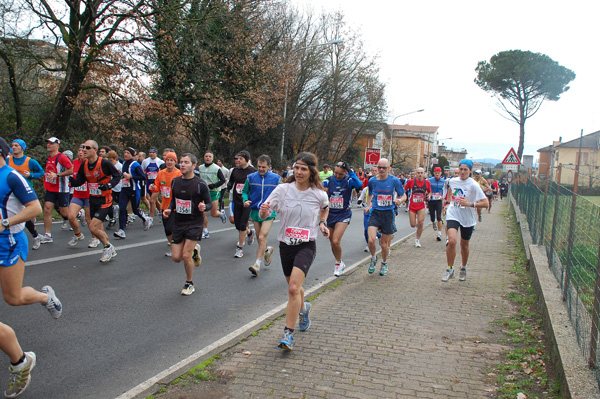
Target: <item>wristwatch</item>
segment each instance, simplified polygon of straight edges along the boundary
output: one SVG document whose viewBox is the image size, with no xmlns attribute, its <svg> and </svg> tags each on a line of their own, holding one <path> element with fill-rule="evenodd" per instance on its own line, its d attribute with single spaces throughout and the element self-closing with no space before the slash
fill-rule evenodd
<svg viewBox="0 0 600 399">
<path fill-rule="evenodd" d="M 2 219 L 1 223 L 4 228 L 7 229 L 10 227 L 10 224 L 8 220 L 6 219 Z"/>
<path fill-rule="evenodd" d="M 327 222 L 323 220 L 322 219 L 319 223 L 319 225 L 324 224 L 328 223 Z"/>
</svg>

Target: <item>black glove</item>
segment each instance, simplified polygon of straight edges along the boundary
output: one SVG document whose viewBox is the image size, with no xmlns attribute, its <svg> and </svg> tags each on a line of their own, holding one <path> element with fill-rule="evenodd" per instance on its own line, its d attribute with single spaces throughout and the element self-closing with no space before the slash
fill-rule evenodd
<svg viewBox="0 0 600 399">
<path fill-rule="evenodd" d="M 112 188 L 111 182 L 107 184 L 101 184 L 98 186 L 101 191 L 105 191 L 113 189 Z"/>
</svg>

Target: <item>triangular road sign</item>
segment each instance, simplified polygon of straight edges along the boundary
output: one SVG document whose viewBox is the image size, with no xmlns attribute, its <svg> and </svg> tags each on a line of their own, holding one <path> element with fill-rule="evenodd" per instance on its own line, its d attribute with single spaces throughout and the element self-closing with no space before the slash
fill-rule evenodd
<svg viewBox="0 0 600 399">
<path fill-rule="evenodd" d="M 521 163 L 513 147 L 510 150 L 502 162 L 502 164 L 511 165 L 520 165 Z"/>
</svg>

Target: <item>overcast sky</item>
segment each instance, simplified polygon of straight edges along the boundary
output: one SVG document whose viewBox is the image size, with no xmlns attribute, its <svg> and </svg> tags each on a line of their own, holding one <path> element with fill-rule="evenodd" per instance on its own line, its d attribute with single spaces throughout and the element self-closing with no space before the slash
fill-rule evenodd
<svg viewBox="0 0 600 399">
<path fill-rule="evenodd" d="M 581 130 L 586 134 L 600 130 L 600 53 L 598 46 L 597 18 L 600 10 L 600 1 L 573 1 L 507 0 L 500 2 L 483 1 L 403 0 L 292 0 L 299 8 L 312 7 L 316 12 L 342 10 L 348 24 L 360 33 L 370 54 L 379 58 L 381 80 L 386 84 L 390 123 L 398 115 L 421 109 L 426 111 L 398 118 L 395 124 L 439 125 L 439 137 L 449 147 L 466 148 L 472 158 L 503 158 L 511 147 L 518 148 L 518 125 L 505 119 L 495 100 L 474 83 L 476 62 L 490 59 L 497 52 L 516 49 L 543 53 L 576 73 L 576 78 L 558 102 L 545 102 L 537 114 L 526 122 L 525 153 L 538 157 L 537 149 L 551 144 L 562 136 L 564 142 L 579 137 Z"/>
</svg>

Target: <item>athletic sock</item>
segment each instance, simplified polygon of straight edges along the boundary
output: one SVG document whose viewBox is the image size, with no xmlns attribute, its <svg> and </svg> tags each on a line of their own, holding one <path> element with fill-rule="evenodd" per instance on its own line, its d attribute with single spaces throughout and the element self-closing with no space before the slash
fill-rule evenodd
<svg viewBox="0 0 600 399">
<path fill-rule="evenodd" d="M 304 315 L 307 309 L 306 303 L 304 303 L 299 313 L 302 315 Z"/>
<path fill-rule="evenodd" d="M 257 258 L 256 263 L 260 268 L 262 265 L 262 260 L 258 260 Z"/>
<path fill-rule="evenodd" d="M 375 256 L 377 255 L 373 256 L 372 255 L 371 260 L 377 260 L 377 256 Z"/>
<path fill-rule="evenodd" d="M 108 243 L 104 245 L 104 248 L 109 248 L 110 247 L 110 243 Z"/>
<path fill-rule="evenodd" d="M 23 367 L 25 363 L 26 357 L 25 353 L 23 353 L 22 357 L 15 363 L 10 362 L 13 367 L 13 370 L 15 370 L 19 369 Z"/>
<path fill-rule="evenodd" d="M 284 333 L 285 331 L 289 331 L 291 333 L 295 332 L 294 331 L 294 329 L 291 329 L 287 327 L 284 328 Z"/>
</svg>

